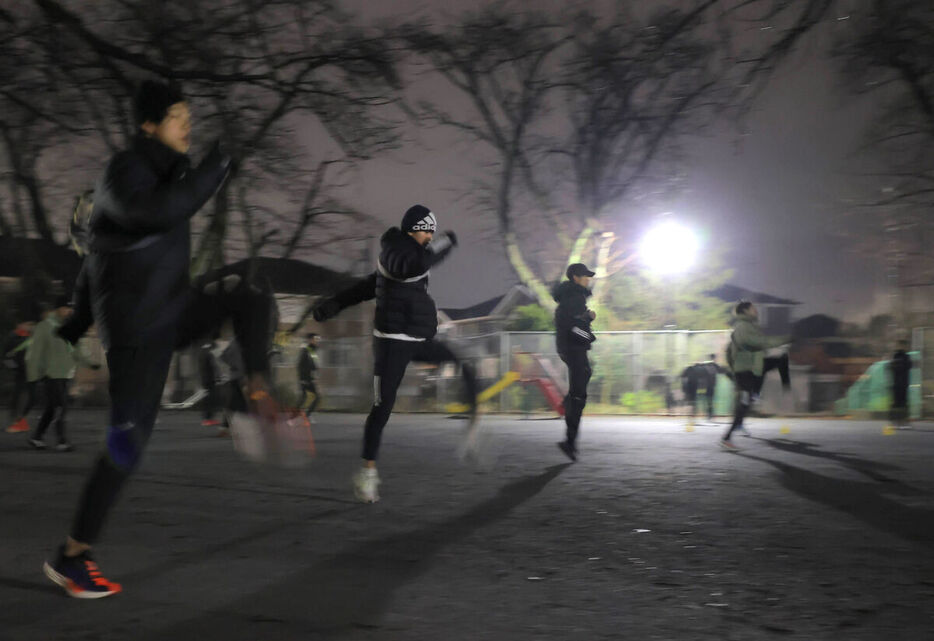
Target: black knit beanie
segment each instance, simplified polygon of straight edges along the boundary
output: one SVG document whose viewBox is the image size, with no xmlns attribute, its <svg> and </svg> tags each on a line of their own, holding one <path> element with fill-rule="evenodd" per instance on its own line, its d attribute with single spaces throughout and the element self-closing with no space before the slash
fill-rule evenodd
<svg viewBox="0 0 934 641">
<path fill-rule="evenodd" d="M 180 86 L 175 83 L 167 83 L 151 80 L 146 80 L 139 86 L 134 99 L 134 111 L 137 127 L 148 121 L 158 124 L 164 119 L 170 107 L 174 104 L 185 101 Z"/>
<path fill-rule="evenodd" d="M 425 231 L 432 232 L 436 231 L 437 222 L 435 216 L 427 207 L 418 204 L 409 208 L 404 215 L 400 228 L 404 232 Z"/>
</svg>

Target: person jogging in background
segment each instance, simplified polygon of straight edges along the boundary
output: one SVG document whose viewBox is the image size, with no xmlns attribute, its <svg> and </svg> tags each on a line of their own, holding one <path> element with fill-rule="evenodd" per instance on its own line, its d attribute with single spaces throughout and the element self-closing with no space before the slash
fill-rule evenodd
<svg viewBox="0 0 934 641">
<path fill-rule="evenodd" d="M 242 414 L 248 412 L 248 405 L 243 392 L 246 373 L 240 348 L 236 340 L 231 340 L 220 354 L 218 361 L 223 371 L 221 378 L 222 382 L 221 387 L 222 391 L 220 395 L 223 400 L 222 422 L 216 434 L 219 437 L 230 437 L 231 418 L 236 414 Z"/>
<path fill-rule="evenodd" d="M 558 447 L 571 461 L 576 461 L 578 454 L 577 441 L 582 413 L 586 405 L 588 384 L 592 374 L 592 370 L 587 354 L 596 338 L 591 330 L 591 323 L 597 317 L 594 311 L 587 309 L 587 299 L 591 294 L 590 285 L 594 273 L 581 263 L 576 263 L 569 266 L 566 271 L 567 280 L 560 282 L 553 291 L 553 298 L 558 304 L 554 314 L 556 344 L 558 355 L 568 368 L 569 382 L 568 393 L 564 400 L 566 429 L 566 439 L 558 443 Z"/>
<path fill-rule="evenodd" d="M 897 427 L 903 429 L 910 429 L 909 419 L 908 394 L 910 380 L 910 371 L 912 367 L 911 356 L 907 353 L 908 343 L 904 340 L 899 340 L 894 353 L 888 365 L 890 371 L 892 383 L 891 389 L 892 399 L 890 414 L 890 420 Z"/>
<path fill-rule="evenodd" d="M 315 379 L 318 368 L 318 359 L 317 348 L 320 337 L 315 333 L 309 333 L 306 337 L 306 342 L 300 352 L 297 366 L 300 400 L 299 406 L 308 420 L 312 420 L 311 416 L 319 404 L 320 398 L 316 384 Z"/>
<path fill-rule="evenodd" d="M 390 417 L 398 389 L 410 361 L 436 364 L 453 361 L 461 366 L 467 402 L 475 419 L 477 387 L 475 374 L 471 365 L 461 359 L 444 343 L 434 338 L 437 332 L 437 313 L 435 304 L 428 292 L 429 270 L 446 258 L 457 242 L 456 234 L 449 230 L 437 241 L 433 241 L 437 226 L 436 215 L 423 205 L 414 205 L 406 211 L 400 226 L 388 229 L 381 238 L 381 248 L 376 271 L 369 277 L 316 305 L 313 311 L 315 320 L 321 322 L 333 317 L 343 309 L 376 297 L 373 346 L 374 352 L 374 402 L 365 423 L 362 455 L 363 465 L 353 476 L 354 491 L 359 500 L 370 504 L 379 500 L 378 486 L 381 482 L 376 467 L 382 432 Z"/>
<path fill-rule="evenodd" d="M 697 364 L 692 364 L 687 367 L 681 372 L 680 377 L 681 388 L 685 405 L 689 407 L 689 416 L 692 423 L 696 414 L 697 393 L 706 376 L 705 371 Z"/>
<path fill-rule="evenodd" d="M 10 400 L 10 424 L 5 431 L 9 433 L 19 433 L 28 432 L 30 428 L 26 417 L 34 404 L 36 392 L 33 385 L 28 382 L 25 361 L 26 352 L 30 344 L 35 324 L 32 320 L 18 324 L 14 330 L 7 336 L 2 349 L 4 364 L 13 374 L 13 384 Z M 25 393 L 25 403 L 21 402 Z"/>
<path fill-rule="evenodd" d="M 218 386 L 219 374 L 215 353 L 217 346 L 216 341 L 212 340 L 201 345 L 198 352 L 198 368 L 202 386 L 205 390 L 206 394 L 202 402 L 202 417 L 201 425 L 205 427 L 213 427 L 221 424 L 215 417 L 221 403 Z"/>
<path fill-rule="evenodd" d="M 736 451 L 740 449 L 730 440 L 733 432 L 743 427 L 743 421 L 754 399 L 758 397 L 766 371 L 778 368 L 781 373 L 783 386 L 788 387 L 788 359 L 786 354 L 781 357 L 765 358 L 765 351 L 791 342 L 791 336 L 781 336 L 773 337 L 764 335 L 759 325 L 757 308 L 750 302 L 742 301 L 734 309 L 735 321 L 728 352 L 728 360 L 735 382 L 735 396 L 734 417 L 730 426 L 720 441 L 721 447 L 729 451 Z"/>
<path fill-rule="evenodd" d="M 191 238 L 189 221 L 221 186 L 230 171 L 231 161 L 216 142 L 200 164 L 193 167 L 187 154 L 191 144 L 191 116 L 187 102 L 177 86 L 150 80 L 141 84 L 132 106 L 139 132 L 129 148 L 112 157 L 95 189 L 89 227 L 88 252 L 76 282 L 76 313 L 57 333 L 74 344 L 94 321 L 105 350 L 110 373 L 109 392 L 111 405 L 105 443 L 84 486 L 68 536 L 43 567 L 46 576 L 75 598 L 102 598 L 122 591 L 120 585 L 104 577 L 90 553 L 123 486 L 139 465 L 154 427 L 173 352 L 217 331 L 225 319 L 232 318 L 237 340 L 242 344 L 248 379 L 249 400 L 260 424 L 274 423 L 280 414 L 268 391 L 268 349 L 273 331 L 274 301 L 270 292 L 255 287 L 239 267 L 226 267 L 189 281 Z"/>
<path fill-rule="evenodd" d="M 36 327 L 26 355 L 28 378 L 42 387 L 45 404 L 44 411 L 34 431 L 29 437 L 27 442 L 34 449 L 46 449 L 44 435 L 50 425 L 54 425 L 57 437 L 56 452 L 72 452 L 74 448 L 67 438 L 65 417 L 68 403 L 68 386 L 74 375 L 78 364 L 94 369 L 99 369 L 99 365 L 90 363 L 77 348 L 58 336 L 57 331 L 72 313 L 71 301 L 66 297 L 61 297 L 56 301 L 55 306 Z"/>
<path fill-rule="evenodd" d="M 700 369 L 703 373 L 702 380 L 705 390 L 705 396 L 707 408 L 707 416 L 708 422 L 712 422 L 714 415 L 714 405 L 716 388 L 719 374 L 722 374 L 728 377 L 732 377 L 732 373 L 717 362 L 717 354 L 711 353 L 706 361 L 696 364 L 696 367 Z"/>
</svg>

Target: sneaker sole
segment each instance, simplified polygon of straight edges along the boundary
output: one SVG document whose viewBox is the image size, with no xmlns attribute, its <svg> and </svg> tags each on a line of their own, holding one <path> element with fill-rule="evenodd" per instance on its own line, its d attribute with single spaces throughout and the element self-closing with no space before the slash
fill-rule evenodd
<svg viewBox="0 0 934 641">
<path fill-rule="evenodd" d="M 107 597 L 118 593 L 120 590 L 102 591 L 97 591 L 83 590 L 75 587 L 72 580 L 59 573 L 46 561 L 43 565 L 43 570 L 46 576 L 52 581 L 64 589 L 68 596 L 81 599 L 95 599 Z"/>
<path fill-rule="evenodd" d="M 728 452 L 735 453 L 740 451 L 740 448 L 736 447 L 735 445 L 733 446 L 728 445 L 724 444 L 721 440 L 720 445 L 721 449 Z"/>
<path fill-rule="evenodd" d="M 369 495 L 363 492 L 358 485 L 354 479 L 353 483 L 354 497 L 359 501 L 366 504 L 370 504 L 378 502 L 380 498 L 378 494 L 374 491 L 373 495 Z"/>
<path fill-rule="evenodd" d="M 558 448 L 567 458 L 573 462 L 577 462 L 577 453 L 569 450 L 564 447 L 562 441 L 556 444 Z"/>
<path fill-rule="evenodd" d="M 358 501 L 367 504 L 371 504 L 375 503 L 379 501 L 379 497 L 368 497 L 355 488 L 354 491 L 355 496 Z"/>
</svg>

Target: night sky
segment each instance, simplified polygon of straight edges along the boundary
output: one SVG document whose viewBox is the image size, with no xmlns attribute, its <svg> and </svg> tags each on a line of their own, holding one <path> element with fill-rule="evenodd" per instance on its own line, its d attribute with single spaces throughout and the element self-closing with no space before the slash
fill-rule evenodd
<svg viewBox="0 0 934 641">
<path fill-rule="evenodd" d="M 856 97 L 842 88 L 838 73 L 826 53 L 831 35 L 847 25 L 830 21 L 804 38 L 794 55 L 783 63 L 742 123 L 722 121 L 703 136 L 685 142 L 689 153 L 684 190 L 671 207 L 672 216 L 701 232 L 707 243 L 702 252 L 725 252 L 727 266 L 736 272 L 730 282 L 747 288 L 800 301 L 798 316 L 819 312 L 861 321 L 886 309 L 885 271 L 879 258 L 854 253 L 838 232 L 843 199 L 864 196 L 865 180 L 858 175 L 872 160 L 856 154 L 879 96 Z M 483 175 L 485 157 L 478 146 L 449 131 L 408 124 L 402 148 L 362 164 L 339 196 L 379 221 L 366 231 L 376 236 L 387 226 L 398 224 L 405 209 L 418 202 L 435 210 L 442 230 L 457 230 L 462 244 L 451 258 L 432 272 L 431 291 L 441 307 L 465 307 L 505 292 L 516 280 L 499 241 L 492 213 L 479 212 L 470 202 L 469 185 Z M 438 24 L 455 18 L 461 11 L 486 4 L 479 0 L 451 2 L 412 0 L 378 3 L 346 0 L 340 4 L 364 22 L 388 18 L 398 22 L 424 15 Z M 413 74 L 415 94 L 454 93 L 443 81 Z M 302 258 L 340 268 L 351 266 L 339 258 L 346 248 L 334 246 L 330 255 L 319 251 Z M 321 131 L 304 131 L 311 152 L 322 149 Z M 548 1 L 534 6 L 545 9 L 565 8 L 566 2 Z M 103 168 L 86 163 L 94 177 Z M 646 216 L 656 217 L 661 211 L 645 211 Z"/>
<path fill-rule="evenodd" d="M 865 160 L 854 157 L 873 109 L 872 98 L 855 97 L 841 89 L 831 62 L 825 54 L 830 28 L 812 34 L 774 76 L 739 129 L 734 123 L 722 123 L 703 137 L 690 141 L 686 189 L 671 213 L 704 234 L 709 252 L 725 248 L 728 266 L 736 271 L 731 283 L 802 302 L 796 314 L 826 313 L 851 320 L 865 320 L 870 314 L 885 311 L 884 270 L 880 260 L 852 252 L 837 231 L 843 200 L 859 192 L 865 181 L 856 174 L 867 166 Z M 397 224 L 402 212 L 414 202 L 421 202 L 438 212 L 441 229 L 456 229 L 464 245 L 444 264 L 432 272 L 432 292 L 440 306 L 463 307 L 502 293 L 516 280 L 497 243 L 492 217 L 470 210 L 462 195 L 479 170 L 470 146 L 446 131 L 411 131 L 419 143 L 367 164 L 349 199 L 387 224 Z M 419 12 L 443 20 L 445 2 L 392 3 L 397 17 Z M 359 8 L 367 18 L 381 16 L 364 3 Z"/>
</svg>

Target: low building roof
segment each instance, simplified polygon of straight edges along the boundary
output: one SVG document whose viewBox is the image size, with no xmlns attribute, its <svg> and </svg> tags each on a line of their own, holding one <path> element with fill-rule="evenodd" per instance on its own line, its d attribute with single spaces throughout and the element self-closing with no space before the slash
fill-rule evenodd
<svg viewBox="0 0 934 641">
<path fill-rule="evenodd" d="M 744 300 L 757 304 L 766 304 L 791 306 L 800 305 L 800 302 L 750 290 L 739 286 L 726 284 L 707 292 L 708 295 L 727 302 L 735 303 Z"/>
</svg>

